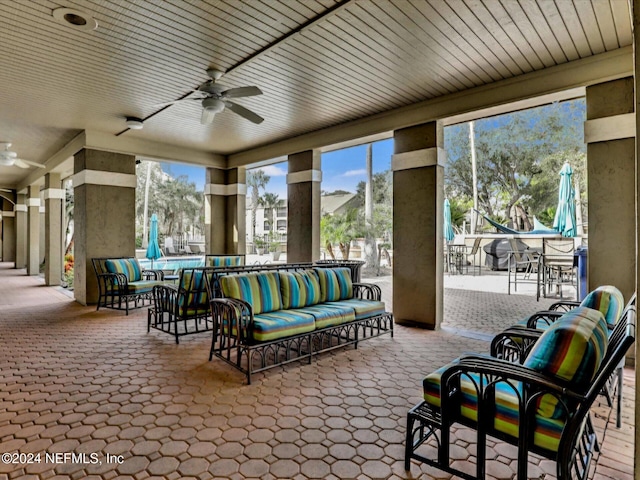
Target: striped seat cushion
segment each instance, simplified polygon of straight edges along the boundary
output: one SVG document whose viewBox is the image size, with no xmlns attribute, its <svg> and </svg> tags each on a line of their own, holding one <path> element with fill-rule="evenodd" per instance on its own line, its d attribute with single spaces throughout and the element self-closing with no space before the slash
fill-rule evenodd
<svg viewBox="0 0 640 480">
<path fill-rule="evenodd" d="M 319 278 L 321 293 L 320 301 L 321 303 L 353 298 L 353 286 L 351 276 L 351 269 L 344 267 L 339 268 L 315 268 Z"/>
<path fill-rule="evenodd" d="M 608 330 L 602 312 L 585 307 L 579 307 L 565 314 L 548 328 L 532 348 L 523 365 L 543 374 L 568 382 L 572 389 L 585 392 L 596 373 L 604 357 L 608 341 Z M 556 398 L 550 395 L 544 395 L 540 402 L 538 412 L 543 416 L 551 418 L 560 418 L 563 414 Z"/>
<path fill-rule="evenodd" d="M 520 382 L 508 383 L 503 381 L 496 384 L 496 410 L 494 418 L 494 428 L 517 439 L 519 432 L 519 418 L 518 395 L 522 389 Z M 563 419 L 555 419 L 536 414 L 533 437 L 533 444 L 548 451 L 557 452 L 563 428 L 565 423 Z M 473 421 L 477 421 L 478 413 L 477 390 L 475 386 L 480 380 L 476 374 L 460 375 L 461 396 L 460 401 L 460 414 L 464 417 Z M 440 392 L 440 382 L 442 373 L 453 364 L 448 364 L 427 376 L 423 381 L 424 398 L 426 402 L 436 407 L 441 407 Z"/>
<path fill-rule="evenodd" d="M 180 309 L 180 314 L 184 316 L 194 315 L 188 311 L 195 311 L 200 313 L 204 310 L 207 310 L 209 301 L 204 275 L 202 271 L 197 271 L 184 269 L 181 274 L 179 282 L 179 286 L 178 305 Z"/>
<path fill-rule="evenodd" d="M 211 267 L 234 266 L 238 266 L 243 265 L 243 256 L 233 255 L 222 255 L 220 256 L 207 256 L 207 266 Z"/>
<path fill-rule="evenodd" d="M 319 303 L 321 291 L 317 273 L 313 270 L 306 270 L 301 272 L 279 272 L 280 285 L 284 309 L 305 307 Z"/>
<path fill-rule="evenodd" d="M 624 298 L 622 294 L 616 287 L 609 285 L 605 285 L 597 288 L 588 294 L 581 303 L 581 306 L 587 307 L 596 310 L 600 311 L 603 315 L 608 325 L 613 326 L 617 323 L 624 309 Z"/>
<path fill-rule="evenodd" d="M 299 334 L 312 332 L 315 328 L 315 320 L 313 316 L 296 310 L 281 310 L 254 315 L 254 320 L 252 336 L 255 341 L 259 342 L 263 342 L 275 340 Z"/>
<path fill-rule="evenodd" d="M 142 279 L 142 272 L 139 264 L 137 260 L 132 258 L 127 258 L 123 259 L 109 259 L 105 261 L 105 267 L 109 273 L 120 273 L 126 276 L 128 282 L 136 282 Z"/>
<path fill-rule="evenodd" d="M 337 302 L 328 302 L 323 305 L 334 305 L 347 306 L 355 310 L 355 319 L 360 320 L 366 318 L 384 314 L 386 311 L 384 302 L 353 298 L 352 299 L 348 299 Z"/>
<path fill-rule="evenodd" d="M 224 296 L 245 301 L 251 305 L 254 314 L 258 314 L 281 310 L 282 304 L 278 272 L 263 272 L 257 273 L 224 276 L 220 279 L 221 289 Z"/>
<path fill-rule="evenodd" d="M 338 325 L 352 321 L 356 318 L 354 309 L 348 306 L 342 305 L 339 302 L 334 304 L 320 304 L 306 307 L 294 310 L 293 311 L 312 315 L 315 320 L 315 327 L 318 329 Z"/>
<path fill-rule="evenodd" d="M 132 283 L 128 283 L 128 293 L 132 294 L 135 293 L 135 294 L 151 292 L 154 286 L 158 285 L 162 285 L 165 283 L 161 281 L 151 280 L 142 280 Z"/>
</svg>

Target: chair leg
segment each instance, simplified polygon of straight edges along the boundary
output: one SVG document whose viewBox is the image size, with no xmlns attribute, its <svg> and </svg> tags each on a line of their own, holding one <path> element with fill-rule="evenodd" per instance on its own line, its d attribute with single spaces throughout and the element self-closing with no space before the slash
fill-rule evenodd
<svg viewBox="0 0 640 480">
<path fill-rule="evenodd" d="M 623 386 L 623 365 L 621 364 L 618 369 L 617 374 L 617 383 L 618 381 L 617 390 L 617 399 L 616 422 L 616 427 L 621 429 L 621 418 L 622 408 L 623 392 L 622 394 Z"/>
</svg>

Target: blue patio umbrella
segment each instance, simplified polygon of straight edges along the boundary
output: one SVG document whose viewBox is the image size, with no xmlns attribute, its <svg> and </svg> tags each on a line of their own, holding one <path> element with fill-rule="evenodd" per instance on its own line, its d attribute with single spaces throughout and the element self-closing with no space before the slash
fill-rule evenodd
<svg viewBox="0 0 640 480">
<path fill-rule="evenodd" d="M 443 235 L 445 239 L 449 242 L 454 239 L 455 235 L 452 224 L 450 203 L 448 199 L 445 199 L 444 204 L 444 209 L 443 213 L 444 219 L 444 226 Z"/>
<path fill-rule="evenodd" d="M 558 204 L 554 220 L 553 227 L 556 231 L 560 232 L 564 237 L 573 237 L 577 234 L 576 223 L 576 218 L 575 193 L 572 182 L 572 177 L 573 171 L 569 164 L 565 163 L 560 172 L 560 181 L 558 199 Z"/>
<path fill-rule="evenodd" d="M 146 258 L 151 260 L 151 268 L 153 268 L 153 261 L 161 257 L 162 253 L 159 247 L 158 240 L 158 220 L 156 214 L 152 214 L 150 224 L 149 240 L 148 247 L 146 253 Z"/>
</svg>

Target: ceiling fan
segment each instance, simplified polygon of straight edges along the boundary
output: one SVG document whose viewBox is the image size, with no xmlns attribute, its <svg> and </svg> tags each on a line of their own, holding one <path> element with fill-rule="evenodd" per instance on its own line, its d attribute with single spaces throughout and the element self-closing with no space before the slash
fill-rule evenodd
<svg viewBox="0 0 640 480">
<path fill-rule="evenodd" d="M 28 160 L 17 158 L 17 153 L 9 150 L 12 144 L 9 142 L 0 142 L 0 147 L 4 147 L 4 150 L 0 150 L 0 166 L 16 166 L 25 169 L 31 166 L 39 168 L 45 168 L 45 166 Z"/>
<path fill-rule="evenodd" d="M 182 99 L 170 102 L 154 105 L 157 107 L 170 105 L 181 102 L 190 101 L 201 101 L 202 109 L 201 123 L 207 125 L 212 123 L 216 114 L 221 112 L 227 109 L 256 124 L 261 124 L 264 120 L 261 116 L 242 106 L 229 100 L 229 99 L 261 95 L 262 91 L 257 86 L 249 86 L 233 88 L 228 88 L 215 82 L 221 78 L 224 72 L 216 69 L 208 69 L 207 74 L 211 79 L 206 82 L 195 90 L 192 90 L 194 94 Z"/>
</svg>

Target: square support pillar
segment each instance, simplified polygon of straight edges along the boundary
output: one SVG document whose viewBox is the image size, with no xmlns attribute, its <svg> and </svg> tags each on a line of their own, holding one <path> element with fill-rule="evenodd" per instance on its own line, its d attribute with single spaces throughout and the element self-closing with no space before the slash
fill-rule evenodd
<svg viewBox="0 0 640 480">
<path fill-rule="evenodd" d="M 635 173 L 634 79 L 629 77 L 586 87 L 587 120 L 585 126 L 585 141 L 587 145 L 588 196 L 589 200 L 588 290 L 608 284 L 617 286 L 628 300 L 635 290 L 636 235 L 635 214 L 636 196 Z"/>
<path fill-rule="evenodd" d="M 288 186 L 287 201 L 288 210 L 287 229 L 287 259 L 288 263 L 303 262 L 312 262 L 320 259 L 321 182 L 322 178 L 320 152 L 315 150 L 310 150 L 290 155 L 289 154 L 287 182 Z"/>
<path fill-rule="evenodd" d="M 65 200 L 65 191 L 62 187 L 60 174 L 56 173 L 49 173 L 45 175 L 44 203 L 45 201 L 45 261 L 45 284 L 52 286 L 61 284 L 63 268 L 62 222 L 63 203 Z"/>
<path fill-rule="evenodd" d="M 27 248 L 28 244 L 27 233 L 27 200 L 25 194 L 17 194 L 17 201 L 14 207 L 15 215 L 15 227 L 16 239 L 15 243 L 16 247 L 15 268 L 18 269 L 26 268 L 27 264 Z"/>
<path fill-rule="evenodd" d="M 74 293 L 76 301 L 82 304 L 96 303 L 98 299 L 98 289 L 96 276 L 91 263 L 91 258 L 108 257 L 135 256 L 135 196 L 136 180 L 135 159 L 134 155 L 128 155 L 88 149 L 83 149 L 74 156 L 74 174 L 73 178 L 74 194 Z"/>
<path fill-rule="evenodd" d="M 0 198 L 2 209 L 2 262 L 16 262 L 16 232 L 14 204 L 9 200 Z"/>
<path fill-rule="evenodd" d="M 443 319 L 443 189 L 444 168 L 443 129 L 440 122 L 430 122 L 425 124 L 394 131 L 394 154 L 392 159 L 393 181 L 393 247 L 394 251 L 393 274 L 393 312 L 396 323 L 430 329 L 438 329 Z"/>
<path fill-rule="evenodd" d="M 39 275 L 40 255 L 40 190 L 38 185 L 31 185 L 28 189 L 27 208 L 28 206 L 27 233 L 27 274 L 33 276 Z"/>
<path fill-rule="evenodd" d="M 244 254 L 246 250 L 246 169 L 242 167 L 224 170 L 215 168 L 207 168 L 206 174 L 205 197 L 205 237 L 207 254 Z"/>
</svg>

